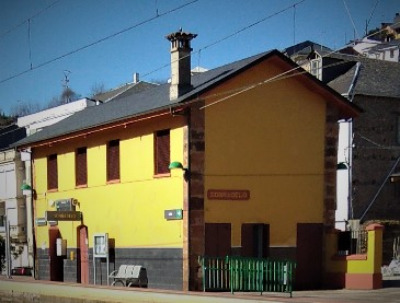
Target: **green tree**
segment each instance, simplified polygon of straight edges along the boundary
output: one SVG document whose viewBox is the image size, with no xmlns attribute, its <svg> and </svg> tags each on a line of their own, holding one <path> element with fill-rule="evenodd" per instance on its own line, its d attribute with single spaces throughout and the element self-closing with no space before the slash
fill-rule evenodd
<svg viewBox="0 0 400 303">
<path fill-rule="evenodd" d="M 99 83 L 97 82 L 92 85 L 91 90 L 90 96 L 92 97 L 98 94 L 100 94 L 106 92 L 106 89 L 104 83 Z"/>
<path fill-rule="evenodd" d="M 32 114 L 40 111 L 41 109 L 39 104 L 37 103 L 28 102 L 18 101 L 16 105 L 12 106 L 11 111 L 11 116 L 14 117 L 20 117 Z"/>
</svg>

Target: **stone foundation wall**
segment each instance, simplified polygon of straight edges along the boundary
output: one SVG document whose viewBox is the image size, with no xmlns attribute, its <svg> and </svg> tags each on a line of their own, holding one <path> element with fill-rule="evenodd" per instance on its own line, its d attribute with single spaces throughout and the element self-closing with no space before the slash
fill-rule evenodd
<svg viewBox="0 0 400 303">
<path fill-rule="evenodd" d="M 117 248 L 110 253 L 110 265 L 109 272 L 117 270 L 121 264 L 134 265 L 141 265 L 146 268 L 149 282 L 148 288 L 182 290 L 182 249 L 176 248 Z M 68 253 L 66 257 L 59 257 L 63 259 L 63 272 L 64 282 L 78 283 L 79 279 L 79 275 L 78 262 L 76 258 L 71 260 L 70 253 L 73 250 L 76 257 L 76 249 L 68 249 Z M 42 280 L 50 280 L 50 265 L 47 248 L 44 250 L 40 249 L 37 256 L 38 260 L 37 279 Z M 96 258 L 96 285 L 107 285 L 107 267 L 106 259 L 102 259 Z M 90 284 L 94 284 L 94 280 L 93 259 L 92 250 L 90 250 L 89 260 Z"/>
</svg>

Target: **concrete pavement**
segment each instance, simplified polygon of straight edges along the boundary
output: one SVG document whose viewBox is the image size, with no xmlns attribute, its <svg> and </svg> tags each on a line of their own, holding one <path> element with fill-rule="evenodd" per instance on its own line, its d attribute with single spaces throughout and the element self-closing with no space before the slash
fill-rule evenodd
<svg viewBox="0 0 400 303">
<path fill-rule="evenodd" d="M 290 298 L 288 294 L 268 293 L 264 293 L 262 296 L 258 293 L 215 293 L 191 292 L 170 291 L 149 289 L 127 288 L 74 284 L 34 280 L 30 278 L 18 277 L 10 279 L 0 276 L 0 303 L 10 302 L 14 303 L 25 302 L 51 303 L 55 302 L 62 303 L 74 303 L 95 302 L 99 303 L 108 302 L 182 302 L 232 302 L 236 303 L 273 302 L 277 303 L 290 302 L 331 303 L 349 303 L 400 302 L 400 288 L 389 287 L 377 290 L 359 291 L 352 290 L 308 291 L 297 291 L 293 293 L 293 298 Z"/>
</svg>

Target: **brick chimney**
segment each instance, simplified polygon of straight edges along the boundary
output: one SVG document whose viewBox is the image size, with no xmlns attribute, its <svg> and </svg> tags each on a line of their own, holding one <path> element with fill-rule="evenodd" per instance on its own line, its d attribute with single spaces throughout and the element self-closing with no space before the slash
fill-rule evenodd
<svg viewBox="0 0 400 303">
<path fill-rule="evenodd" d="M 171 75 L 170 96 L 170 100 L 174 100 L 178 98 L 182 95 L 187 92 L 191 89 L 191 53 L 192 49 L 190 46 L 190 41 L 198 35 L 194 34 L 183 32 L 181 28 L 178 32 L 175 32 L 168 35 L 166 37 L 171 43 Z"/>
</svg>

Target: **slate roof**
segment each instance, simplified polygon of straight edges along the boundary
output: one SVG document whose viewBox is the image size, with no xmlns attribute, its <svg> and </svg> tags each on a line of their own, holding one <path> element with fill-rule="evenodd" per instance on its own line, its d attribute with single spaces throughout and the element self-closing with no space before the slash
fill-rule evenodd
<svg viewBox="0 0 400 303">
<path fill-rule="evenodd" d="M 289 47 L 284 50 L 283 53 L 288 56 L 291 57 L 296 54 L 297 55 L 306 55 L 306 56 L 313 50 L 317 51 L 321 55 L 329 53 L 333 52 L 332 51 L 332 49 L 309 40 L 305 41 Z"/>
<path fill-rule="evenodd" d="M 0 150 L 8 149 L 14 143 L 26 137 L 26 130 L 27 129 L 18 127 L 16 124 L 14 124 L 0 129 Z"/>
<path fill-rule="evenodd" d="M 400 40 L 394 40 L 387 42 L 376 45 L 370 48 L 369 51 L 378 51 L 393 48 L 399 48 L 400 46 Z"/>
<path fill-rule="evenodd" d="M 103 93 L 96 94 L 93 98 L 94 100 L 98 100 L 104 102 L 106 102 L 114 98 L 119 97 L 127 96 L 152 88 L 158 85 L 152 83 L 140 81 L 141 82 L 133 83 L 129 83 Z"/>
<path fill-rule="evenodd" d="M 360 61 L 361 65 L 354 92 L 356 94 L 384 97 L 400 98 L 400 63 L 385 61 L 384 60 L 372 59 L 364 57 L 339 54 L 335 54 L 331 56 L 348 62 L 352 62 L 355 64 L 346 72 L 327 84 L 340 93 L 345 93 L 348 91 L 356 69 L 355 63 Z"/>
<path fill-rule="evenodd" d="M 176 100 L 171 101 L 169 98 L 169 90 L 170 84 L 164 84 L 127 96 L 121 96 L 103 104 L 86 108 L 65 119 L 38 132 L 18 142 L 15 146 L 26 146 L 32 143 L 38 142 L 109 124 L 167 109 L 181 105 L 182 102 L 193 99 L 202 92 L 209 89 L 224 80 L 270 56 L 276 55 L 285 60 L 294 67 L 294 63 L 277 50 L 272 50 L 213 69 L 203 73 L 197 73 L 192 76 L 192 83 L 193 89 Z M 320 82 L 311 75 L 306 74 L 304 75 L 320 85 Z M 333 94 L 337 94 L 338 99 L 342 97 L 329 87 L 325 87 Z M 348 106 L 352 107 L 357 111 L 354 105 L 349 103 Z M 347 102 L 343 98 L 343 103 Z"/>
</svg>

